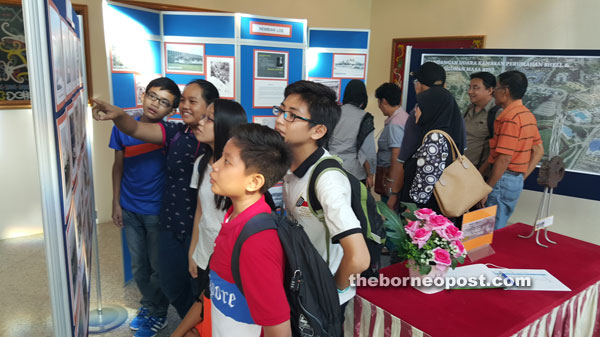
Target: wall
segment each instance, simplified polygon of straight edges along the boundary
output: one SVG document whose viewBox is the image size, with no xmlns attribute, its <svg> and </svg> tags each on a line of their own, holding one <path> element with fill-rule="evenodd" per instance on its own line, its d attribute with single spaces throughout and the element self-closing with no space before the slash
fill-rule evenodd
<svg viewBox="0 0 600 337">
<path fill-rule="evenodd" d="M 34 136 L 32 111 L 28 109 L 21 109 L 17 110 L 0 110 L 0 173 L 0 215 L 0 239 L 36 234 L 43 232 L 42 223 L 40 186 Z"/>
<path fill-rule="evenodd" d="M 467 0 L 445 1 L 417 0 L 373 0 L 371 16 L 371 45 L 367 88 L 371 94 L 368 110 L 376 115 L 376 126 L 381 129 L 384 119 L 377 107 L 377 102 L 373 93 L 381 83 L 389 81 L 391 44 L 393 38 L 408 37 L 486 35 L 486 48 L 572 49 L 596 49 L 600 43 L 600 37 L 595 26 L 596 14 L 600 9 L 600 2 L 591 0 L 533 0 L 529 1 L 509 0 Z M 553 212 L 556 216 L 553 230 L 575 237 L 600 244 L 600 227 L 597 219 L 600 218 L 600 202 L 560 196 L 553 196 Z M 515 212 L 510 221 L 533 222 L 542 194 L 538 192 L 524 191 Z"/>
<path fill-rule="evenodd" d="M 146 1 L 164 4 L 171 4 L 235 12 L 241 12 L 259 15 L 279 17 L 307 19 L 311 27 L 356 28 L 369 28 L 370 24 L 371 0 L 308 0 L 300 2 L 291 0 L 281 1 L 256 0 L 251 2 L 243 1 L 234 1 L 212 0 L 199 2 L 195 0 L 170 0 L 168 1 Z M 100 222 L 110 221 L 112 200 L 111 173 L 113 158 L 113 152 L 108 149 L 108 145 L 112 123 L 106 122 L 94 122 L 93 130 L 94 134 L 92 145 L 95 195 L 96 205 Z M 91 50 L 92 76 L 94 96 L 105 100 L 109 100 L 109 79 L 102 16 L 102 5 L 100 0 L 77 0 L 76 3 L 88 5 Z"/>
</svg>

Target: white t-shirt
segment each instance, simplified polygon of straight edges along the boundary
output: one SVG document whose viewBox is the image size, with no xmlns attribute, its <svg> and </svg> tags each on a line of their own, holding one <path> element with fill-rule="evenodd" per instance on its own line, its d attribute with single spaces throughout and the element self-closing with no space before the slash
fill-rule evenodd
<svg viewBox="0 0 600 337">
<path fill-rule="evenodd" d="M 211 189 L 210 179 L 209 175 L 212 171 L 212 166 L 208 165 L 204 173 L 201 185 L 198 187 L 199 178 L 198 167 L 200 161 L 203 156 L 201 156 L 196 159 L 191 180 L 190 187 L 198 189 L 198 198 L 202 207 L 202 215 L 198 225 L 199 227 L 198 233 L 199 237 L 192 257 L 199 267 L 206 270 L 208 265 L 209 259 L 213 252 L 214 248 L 214 242 L 221 228 L 221 224 L 224 219 L 225 211 L 216 208 L 214 198 L 214 194 Z"/>
<path fill-rule="evenodd" d="M 343 249 L 338 240 L 350 234 L 362 233 L 359 220 L 355 216 L 351 206 L 351 188 L 347 176 L 336 170 L 324 171 L 317 181 L 315 187 L 316 196 L 323 207 L 323 213 L 325 218 L 326 226 L 311 212 L 308 203 L 308 186 L 311 174 L 315 167 L 315 163 L 321 158 L 330 155 L 326 150 L 320 148 L 310 156 L 293 172 L 289 170 L 284 177 L 283 197 L 288 217 L 302 225 L 310 240 L 326 262 L 329 248 L 329 267 L 332 273 L 335 274 L 343 257 Z M 344 303 L 349 300 L 355 295 L 356 289 L 352 287 L 340 296 L 340 303 Z"/>
</svg>

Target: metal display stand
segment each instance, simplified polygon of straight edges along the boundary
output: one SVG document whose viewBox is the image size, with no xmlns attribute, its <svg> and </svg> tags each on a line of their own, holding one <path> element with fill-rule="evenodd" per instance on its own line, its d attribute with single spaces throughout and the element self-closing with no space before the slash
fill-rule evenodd
<svg viewBox="0 0 600 337">
<path fill-rule="evenodd" d="M 95 334 L 98 333 L 103 333 L 109 331 L 118 327 L 127 320 L 128 314 L 124 307 L 115 305 L 111 305 L 103 306 L 102 302 L 100 274 L 99 255 L 97 232 L 97 225 L 95 225 L 93 233 L 95 262 L 96 266 L 96 285 L 98 309 L 90 310 L 89 317 L 89 333 Z"/>
<path fill-rule="evenodd" d="M 538 228 L 537 224 L 540 219 L 546 218 L 549 216 L 551 204 L 551 200 L 554 189 L 563 178 L 565 171 L 565 166 L 561 156 L 554 156 L 553 158 L 542 163 L 538 178 L 538 184 L 544 187 L 544 191 L 533 226 L 532 231 L 527 235 L 518 235 L 519 238 L 529 239 L 536 233 L 536 243 L 544 248 L 548 248 L 548 245 L 542 244 L 540 241 L 540 232 L 543 231 L 545 240 L 553 245 L 558 243 L 548 238 L 548 232 L 546 227 Z"/>
</svg>

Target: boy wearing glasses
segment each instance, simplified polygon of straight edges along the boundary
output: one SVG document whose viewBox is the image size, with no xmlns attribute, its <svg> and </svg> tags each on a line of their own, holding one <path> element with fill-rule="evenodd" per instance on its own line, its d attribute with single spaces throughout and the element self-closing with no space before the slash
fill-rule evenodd
<svg viewBox="0 0 600 337">
<path fill-rule="evenodd" d="M 312 243 L 327 262 L 334 276 L 340 297 L 340 304 L 344 304 L 354 296 L 355 288 L 350 286 L 349 275 L 359 274 L 368 268 L 370 261 L 369 253 L 361 229 L 360 224 L 351 207 L 351 188 L 347 177 L 338 170 L 325 170 L 315 183 L 315 193 L 323 209 L 323 219 L 318 218 L 309 208 L 307 190 L 311 174 L 320 158 L 331 156 L 323 147 L 327 142 L 340 117 L 341 110 L 336 101 L 336 94 L 324 85 L 307 81 L 299 81 L 287 86 L 284 93 L 285 99 L 279 107 L 274 107 L 273 112 L 277 117 L 275 129 L 282 135 L 292 151 L 292 164 L 284 178 L 283 197 L 288 216 L 302 225 Z"/>
<path fill-rule="evenodd" d="M 169 301 L 160 288 L 158 273 L 158 256 L 159 216 L 165 179 L 166 165 L 165 149 L 162 145 L 150 144 L 127 135 L 113 127 L 109 147 L 115 150 L 115 156 L 112 173 L 113 181 L 113 203 L 112 220 L 117 227 L 123 228 L 131 256 L 133 276 L 142 296 L 140 314 L 131 321 L 130 328 L 134 330 L 143 330 L 144 323 L 150 319 L 165 324 Z M 163 77 L 152 80 L 147 86 L 142 99 L 144 113 L 135 120 L 148 123 L 158 123 L 176 108 L 180 99 L 180 90 L 172 80 Z"/>
</svg>

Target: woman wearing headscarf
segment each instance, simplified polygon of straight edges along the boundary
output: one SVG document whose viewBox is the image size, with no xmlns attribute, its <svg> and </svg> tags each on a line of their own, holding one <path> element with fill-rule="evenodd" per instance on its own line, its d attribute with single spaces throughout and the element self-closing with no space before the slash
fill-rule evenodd
<svg viewBox="0 0 600 337">
<path fill-rule="evenodd" d="M 376 164 L 376 156 L 373 117 L 370 113 L 363 110 L 367 105 L 368 97 L 365 85 L 363 81 L 354 79 L 349 82 L 344 91 L 341 113 L 341 117 L 334 130 L 328 145 L 329 153 L 339 156 L 343 161 L 342 165 L 345 170 L 349 172 L 364 183 L 369 188 L 373 186 L 373 176 L 375 172 Z"/>
<path fill-rule="evenodd" d="M 400 197 L 400 201 L 416 203 L 419 208 L 429 208 L 441 214 L 436 198 L 432 196 L 435 183 L 437 182 L 445 168 L 452 163 L 452 152 L 450 143 L 446 137 L 440 133 L 434 132 L 427 135 L 430 130 L 441 130 L 447 133 L 454 141 L 462 154 L 466 143 L 464 125 L 459 107 L 451 93 L 443 87 L 434 87 L 417 95 L 416 122 L 421 130 L 422 144 L 404 165 L 405 172 L 404 183 Z"/>
</svg>

